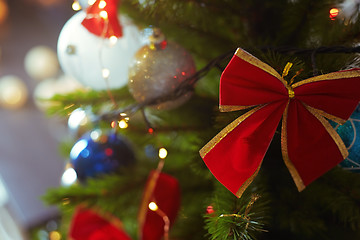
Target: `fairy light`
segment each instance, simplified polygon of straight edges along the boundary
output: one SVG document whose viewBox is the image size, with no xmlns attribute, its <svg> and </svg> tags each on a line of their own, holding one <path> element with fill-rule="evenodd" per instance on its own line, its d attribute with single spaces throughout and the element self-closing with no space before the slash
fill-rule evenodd
<svg viewBox="0 0 360 240">
<path fill-rule="evenodd" d="M 339 12 L 339 9 L 337 8 L 331 8 L 329 11 L 329 18 L 332 20 L 336 20 L 334 19 L 338 16 Z"/>
<path fill-rule="evenodd" d="M 108 19 L 108 13 L 104 10 L 102 10 L 99 14 L 101 18 L 106 19 L 104 20 Z"/>
<path fill-rule="evenodd" d="M 164 159 L 166 158 L 168 153 L 166 149 L 164 148 L 160 148 L 159 151 L 159 158 Z"/>
<path fill-rule="evenodd" d="M 57 231 L 51 231 L 49 235 L 49 240 L 61 240 L 61 234 Z"/>
<path fill-rule="evenodd" d="M 156 203 L 154 202 L 150 202 L 148 206 L 150 210 L 155 212 L 156 211 L 158 210 L 158 207 Z"/>
<path fill-rule="evenodd" d="M 159 209 L 158 205 L 154 202 L 150 202 L 148 206 L 150 210 L 155 212 L 156 213 L 163 219 L 164 223 L 164 240 L 168 240 L 169 238 L 170 220 L 168 216 L 160 209 Z"/>
<path fill-rule="evenodd" d="M 109 37 L 110 45 L 111 46 L 113 46 L 117 43 L 118 39 L 117 37 L 113 35 L 114 36 Z"/>
<path fill-rule="evenodd" d="M 109 78 L 110 74 L 110 70 L 106 68 L 103 68 L 102 71 L 102 77 L 106 79 Z"/>
<path fill-rule="evenodd" d="M 121 129 L 124 129 L 128 127 L 128 122 L 127 124 L 126 120 L 122 119 L 123 120 L 120 120 L 118 124 Z"/>
<path fill-rule="evenodd" d="M 98 5 L 99 9 L 104 9 L 106 7 L 107 3 L 103 0 L 101 0 Z"/>
<path fill-rule="evenodd" d="M 79 2 L 78 1 L 74 1 L 72 5 L 72 9 L 75 11 L 77 11 L 81 10 L 81 6 Z"/>
</svg>

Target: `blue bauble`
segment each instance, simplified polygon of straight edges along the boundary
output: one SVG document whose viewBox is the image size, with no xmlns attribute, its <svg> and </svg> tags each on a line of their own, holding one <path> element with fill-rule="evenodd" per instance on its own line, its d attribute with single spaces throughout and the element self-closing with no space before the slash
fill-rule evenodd
<svg viewBox="0 0 360 240">
<path fill-rule="evenodd" d="M 335 128 L 338 134 L 339 134 L 348 150 L 349 156 L 343 161 L 339 165 L 343 168 L 351 171 L 360 173 L 360 111 L 359 106 L 353 113 L 349 119 L 345 124 L 337 126 Z"/>
<path fill-rule="evenodd" d="M 80 182 L 84 182 L 88 177 L 96 177 L 100 175 L 118 172 L 122 168 L 130 166 L 135 163 L 135 159 L 134 154 L 128 142 L 120 135 L 113 132 L 107 132 L 97 129 L 83 135 L 74 145 L 70 153 L 70 161 L 77 174 L 77 177 Z"/>
</svg>

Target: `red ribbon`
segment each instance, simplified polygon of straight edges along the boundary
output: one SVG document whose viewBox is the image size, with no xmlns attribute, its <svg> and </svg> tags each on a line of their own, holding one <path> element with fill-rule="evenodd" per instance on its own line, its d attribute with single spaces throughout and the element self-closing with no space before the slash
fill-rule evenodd
<svg viewBox="0 0 360 240">
<path fill-rule="evenodd" d="M 82 25 L 90 32 L 98 36 L 106 38 L 110 38 L 112 36 L 119 37 L 123 36 L 122 25 L 121 27 L 120 23 L 117 10 L 118 6 L 118 0 L 97 0 L 95 3 L 87 8 L 87 14 L 86 18 L 82 21 Z M 102 11 L 106 11 L 106 18 L 103 17 Z"/>
<path fill-rule="evenodd" d="M 341 139 L 325 118 L 344 123 L 350 116 L 355 109 L 360 99 L 360 69 L 353 69 L 316 76 L 290 85 L 273 68 L 241 49 L 238 49 L 221 76 L 220 85 L 220 111 L 227 112 L 253 107 L 252 109 L 232 122 L 200 150 L 200 154 L 211 172 L 226 188 L 239 197 L 256 176 L 278 125 L 282 120 L 281 145 L 283 158 L 300 192 L 306 186 L 345 159 L 348 154 L 346 148 Z"/>
</svg>

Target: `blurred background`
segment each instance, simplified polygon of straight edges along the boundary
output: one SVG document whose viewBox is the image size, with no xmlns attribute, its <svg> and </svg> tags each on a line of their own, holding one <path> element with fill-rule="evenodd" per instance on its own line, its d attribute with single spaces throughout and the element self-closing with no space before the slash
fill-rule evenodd
<svg viewBox="0 0 360 240">
<path fill-rule="evenodd" d="M 71 1 L 57 0 L 0 0 L 0 117 L 0 239 L 5 240 L 9 239 L 14 240 L 25 238 L 24 234 L 30 229 L 57 216 L 56 209 L 45 206 L 40 198 L 48 188 L 55 187 L 59 185 L 64 166 L 64 160 L 58 155 L 58 143 L 66 131 L 63 124 L 53 117 L 47 117 L 40 104 L 33 100 L 36 95 L 43 95 L 48 93 L 49 89 L 38 90 L 40 82 L 63 77 L 54 54 L 56 53 L 57 38 L 64 24 L 74 13 L 71 7 Z M 47 60 L 45 64 L 36 61 L 36 55 L 45 55 Z M 9 216 L 15 221 L 10 221 Z M 16 89 L 12 93 L 11 89 Z"/>
</svg>

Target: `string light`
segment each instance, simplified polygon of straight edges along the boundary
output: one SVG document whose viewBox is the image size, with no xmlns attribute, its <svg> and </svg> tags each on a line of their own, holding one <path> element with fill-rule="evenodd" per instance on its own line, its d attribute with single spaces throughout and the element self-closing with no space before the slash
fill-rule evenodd
<svg viewBox="0 0 360 240">
<path fill-rule="evenodd" d="M 61 234 L 57 231 L 51 231 L 49 235 L 49 239 L 52 240 L 61 240 Z"/>
<path fill-rule="evenodd" d="M 123 119 L 119 121 L 119 124 L 118 124 L 121 129 L 124 129 L 128 127 L 128 122 L 127 124 L 126 120 Z"/>
<path fill-rule="evenodd" d="M 78 1 L 74 1 L 72 5 L 72 9 L 75 11 L 77 11 L 81 10 L 81 6 L 79 2 Z"/>
<path fill-rule="evenodd" d="M 103 0 L 101 0 L 98 5 L 99 9 L 104 9 L 105 8 L 107 3 Z"/>
<path fill-rule="evenodd" d="M 339 13 L 339 9 L 337 8 L 333 8 L 329 10 L 329 16 L 331 20 L 335 20 L 336 16 L 337 17 Z"/>
<path fill-rule="evenodd" d="M 110 74 L 110 70 L 106 68 L 103 68 L 102 71 L 102 77 L 106 79 L 109 78 Z"/>
<path fill-rule="evenodd" d="M 166 158 L 168 153 L 166 149 L 164 148 L 160 148 L 159 151 L 159 158 L 164 159 Z"/>
<path fill-rule="evenodd" d="M 148 206 L 151 211 L 157 211 L 158 209 L 158 207 L 156 203 L 154 202 L 150 202 Z"/>
<path fill-rule="evenodd" d="M 154 202 L 150 202 L 148 206 L 150 210 L 155 212 L 163 219 L 164 223 L 164 240 L 168 240 L 169 238 L 170 220 L 166 214 L 160 209 L 159 209 L 158 205 Z"/>
<path fill-rule="evenodd" d="M 100 17 L 106 20 L 107 18 L 108 20 L 108 13 L 104 10 L 99 13 Z"/>
<path fill-rule="evenodd" d="M 113 35 L 113 37 L 112 35 L 109 39 L 110 43 L 110 46 L 114 46 L 117 42 L 118 38 L 117 37 Z"/>
</svg>

